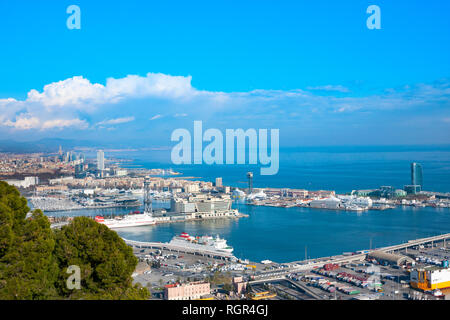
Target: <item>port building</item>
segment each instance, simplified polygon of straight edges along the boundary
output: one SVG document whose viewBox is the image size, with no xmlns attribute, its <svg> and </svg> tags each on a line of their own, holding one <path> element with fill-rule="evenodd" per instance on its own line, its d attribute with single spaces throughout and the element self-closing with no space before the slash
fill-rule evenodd
<svg viewBox="0 0 450 320">
<path fill-rule="evenodd" d="M 299 198 L 303 199 L 307 197 L 309 193 L 308 190 L 302 189 L 291 189 L 271 188 L 267 188 L 263 189 L 264 193 L 268 195 L 269 196 L 282 196 L 284 192 L 284 196 L 287 197 Z"/>
<path fill-rule="evenodd" d="M 164 298 L 167 300 L 188 300 L 199 299 L 205 296 L 210 295 L 211 292 L 210 287 L 210 283 L 206 282 L 190 282 L 192 283 L 182 284 L 177 283 L 173 284 L 164 286 Z"/>
<path fill-rule="evenodd" d="M 394 187 L 390 186 L 382 186 L 378 189 L 356 190 L 351 191 L 351 195 L 366 197 L 371 196 L 378 197 L 382 197 L 390 199 L 391 198 L 403 197 L 407 195 L 407 191 L 400 189 L 395 189 Z"/>
<path fill-rule="evenodd" d="M 232 201 L 230 197 L 225 195 L 218 197 L 203 195 L 197 195 L 186 198 L 172 198 L 171 203 L 170 213 L 175 214 L 180 216 L 180 219 L 184 217 L 188 219 L 191 218 L 208 218 L 228 216 L 233 216 L 238 214 L 237 210 L 231 209 Z"/>
<path fill-rule="evenodd" d="M 381 264 L 386 264 L 399 266 L 408 263 L 415 263 L 414 259 L 411 258 L 406 256 L 379 251 L 373 251 L 368 254 L 369 257 L 374 259 L 378 261 Z"/>
<path fill-rule="evenodd" d="M 172 198 L 171 201 L 171 206 L 170 211 L 176 213 L 181 213 L 188 214 L 193 213 L 196 211 L 196 207 L 195 203 L 191 202 L 190 203 L 187 199 L 177 198 Z"/>
<path fill-rule="evenodd" d="M 231 206 L 232 202 L 230 197 L 215 197 L 200 195 L 196 195 L 198 196 L 193 196 L 186 199 L 184 198 L 173 198 L 171 201 L 171 212 L 180 213 L 192 213 L 196 212 L 201 213 L 207 213 L 222 212 L 231 210 Z"/>
<path fill-rule="evenodd" d="M 197 197 L 189 200 L 192 200 L 195 204 L 198 212 L 203 212 L 208 213 L 215 212 L 226 211 L 231 209 L 231 199 L 213 198 L 207 198 L 201 199 Z"/>
</svg>

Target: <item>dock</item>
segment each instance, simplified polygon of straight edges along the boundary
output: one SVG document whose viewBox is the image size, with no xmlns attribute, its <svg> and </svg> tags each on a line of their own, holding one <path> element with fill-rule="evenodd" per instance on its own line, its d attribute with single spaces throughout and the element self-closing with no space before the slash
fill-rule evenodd
<svg viewBox="0 0 450 320">
<path fill-rule="evenodd" d="M 221 252 L 209 250 L 197 249 L 174 245 L 173 244 L 158 242 L 147 242 L 135 241 L 122 238 L 125 242 L 128 245 L 135 248 L 146 249 L 155 249 L 171 251 L 179 253 L 181 252 L 190 254 L 206 256 L 214 258 L 218 258 L 228 260 L 232 260 L 236 259 L 231 253 L 225 252 Z"/>
</svg>

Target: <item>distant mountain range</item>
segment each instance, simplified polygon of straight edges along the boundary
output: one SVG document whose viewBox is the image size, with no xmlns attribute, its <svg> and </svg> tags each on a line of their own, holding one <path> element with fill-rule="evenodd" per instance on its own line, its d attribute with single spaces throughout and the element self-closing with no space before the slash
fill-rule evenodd
<svg viewBox="0 0 450 320">
<path fill-rule="evenodd" d="M 0 140 L 0 152 L 13 152 L 22 153 L 45 152 L 49 153 L 54 152 L 58 152 L 60 145 L 64 150 L 71 149 L 78 147 L 87 147 L 85 148 L 93 147 L 111 147 L 112 145 L 107 144 L 103 144 L 100 146 L 94 141 L 78 140 L 65 139 L 53 138 L 46 138 L 35 141 L 20 141 L 4 140 Z"/>
<path fill-rule="evenodd" d="M 57 153 L 60 145 L 63 150 L 86 149 L 122 149 L 137 148 L 143 150 L 170 150 L 171 146 L 163 146 L 147 145 L 143 142 L 138 140 L 132 140 L 124 142 L 116 141 L 112 142 L 104 141 L 101 142 L 97 141 L 56 138 L 55 138 L 45 138 L 34 141 L 24 141 L 0 140 L 0 152 L 29 153 L 41 152 L 48 153 Z M 310 146 L 288 147 L 281 147 L 279 151 L 288 152 L 295 152 L 299 153 L 304 152 L 346 153 L 373 152 L 420 152 L 435 151 L 450 152 L 450 145 L 440 145 L 374 145 L 362 146 L 358 145 L 338 146 Z"/>
<path fill-rule="evenodd" d="M 71 150 L 86 152 L 90 150 L 93 151 L 100 149 L 127 150 L 133 149 L 146 150 L 170 150 L 170 146 L 154 146 L 145 144 L 145 140 L 141 141 L 132 140 L 128 141 L 101 141 L 103 142 L 87 140 L 66 139 L 60 138 L 45 138 L 34 141 L 24 141 L 4 140 L 0 140 L 0 152 L 23 153 L 58 153 L 60 145 L 64 151 Z"/>
</svg>

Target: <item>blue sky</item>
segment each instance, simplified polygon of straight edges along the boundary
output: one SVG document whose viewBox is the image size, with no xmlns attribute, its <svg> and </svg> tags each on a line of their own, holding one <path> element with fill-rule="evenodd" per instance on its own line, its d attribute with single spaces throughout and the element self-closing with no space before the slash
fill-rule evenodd
<svg viewBox="0 0 450 320">
<path fill-rule="evenodd" d="M 450 115 L 450 3 L 446 1 L 324 1 L 17 1 L 5 0 L 0 3 L 0 133 L 2 137 L 26 140 L 56 136 L 67 138 L 99 139 L 115 141 L 132 139 L 154 145 L 169 145 L 171 131 L 178 127 L 192 128 L 192 120 L 203 120 L 206 127 L 233 128 L 279 128 L 283 145 L 408 144 L 449 143 Z M 68 30 L 66 7 L 76 3 L 81 9 L 81 30 Z M 381 30 L 368 30 L 366 7 L 376 3 L 381 9 Z M 108 87 L 108 78 L 123 79 Z"/>
</svg>

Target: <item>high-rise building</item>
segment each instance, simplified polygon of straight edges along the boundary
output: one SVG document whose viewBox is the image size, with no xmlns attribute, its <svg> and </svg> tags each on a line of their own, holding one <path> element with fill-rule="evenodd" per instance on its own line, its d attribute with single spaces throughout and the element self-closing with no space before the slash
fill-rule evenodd
<svg viewBox="0 0 450 320">
<path fill-rule="evenodd" d="M 416 186 L 420 186 L 420 189 L 424 188 L 423 187 L 423 176 L 422 165 L 418 163 L 414 162 L 412 163 L 411 164 L 411 185 Z"/>
<path fill-rule="evenodd" d="M 247 174 L 248 182 L 248 194 L 251 194 L 253 191 L 253 174 L 252 172 L 248 172 Z"/>
<path fill-rule="evenodd" d="M 223 178 L 219 177 L 215 179 L 215 186 L 218 187 L 222 187 L 222 179 Z"/>
<path fill-rule="evenodd" d="M 81 173 L 82 171 L 83 173 L 83 166 L 82 164 L 78 164 L 76 165 L 75 166 L 75 175 L 77 175 Z"/>
<path fill-rule="evenodd" d="M 101 171 L 105 170 L 105 163 L 104 154 L 103 150 L 98 150 L 97 155 L 97 170 Z"/>
</svg>

